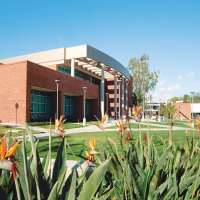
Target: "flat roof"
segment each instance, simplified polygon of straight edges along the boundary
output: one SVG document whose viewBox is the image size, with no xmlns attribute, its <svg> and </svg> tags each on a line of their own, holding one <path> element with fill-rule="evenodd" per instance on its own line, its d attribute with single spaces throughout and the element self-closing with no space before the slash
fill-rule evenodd
<svg viewBox="0 0 200 200">
<path fill-rule="evenodd" d="M 200 113 L 200 103 L 192 103 L 191 106 L 191 112 L 194 113 Z"/>
<path fill-rule="evenodd" d="M 65 48 L 61 48 L 38 52 L 29 54 L 0 60 L 0 63 L 7 64 L 18 61 L 24 60 L 28 60 L 42 65 L 47 66 L 55 64 L 62 64 L 66 62 L 68 60 L 75 59 L 76 62 L 86 70 L 88 70 L 99 76 L 101 75 L 101 68 L 103 67 L 105 70 L 105 78 L 109 78 L 116 74 L 117 76 L 121 76 L 125 78 L 130 78 L 130 74 L 127 68 L 124 66 L 118 61 L 107 54 L 91 46 L 87 45 L 78 45 L 80 46 L 76 46 Z"/>
</svg>

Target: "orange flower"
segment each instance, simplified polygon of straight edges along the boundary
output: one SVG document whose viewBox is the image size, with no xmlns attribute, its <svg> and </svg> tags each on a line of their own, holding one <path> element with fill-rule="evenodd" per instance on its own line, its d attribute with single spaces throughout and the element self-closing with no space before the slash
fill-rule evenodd
<svg viewBox="0 0 200 200">
<path fill-rule="evenodd" d="M 7 146 L 7 140 L 5 136 L 4 136 L 1 141 L 0 148 L 0 168 L 3 169 L 7 170 L 12 172 L 13 177 L 15 178 L 17 173 L 17 168 L 16 164 L 13 159 L 14 155 L 19 144 L 15 139 L 13 143 L 10 147 L 9 149 Z"/>
<path fill-rule="evenodd" d="M 148 137 L 146 133 L 143 135 L 143 139 L 146 143 L 148 141 Z"/>
<path fill-rule="evenodd" d="M 105 114 L 100 121 L 99 121 L 97 126 L 101 129 L 104 130 L 104 125 L 107 124 L 108 120 L 108 116 L 109 115 Z"/>
<path fill-rule="evenodd" d="M 84 153 L 86 154 L 86 158 L 87 160 L 92 162 L 93 161 L 95 160 L 95 154 L 98 152 L 95 151 L 96 143 L 96 139 L 94 138 L 92 139 L 90 139 L 88 143 L 88 150 Z"/>
<path fill-rule="evenodd" d="M 94 138 L 92 139 L 90 139 L 88 145 L 91 150 L 94 150 L 96 146 L 96 139 Z"/>
<path fill-rule="evenodd" d="M 140 121 L 141 117 L 142 110 L 141 106 L 138 105 L 137 104 L 134 108 L 132 113 L 135 118 L 136 121 Z"/>
<path fill-rule="evenodd" d="M 64 138 L 64 128 L 62 127 L 64 122 L 65 122 L 64 117 L 64 115 L 62 115 L 61 114 L 60 119 L 55 119 L 55 132 L 60 136 Z"/>
<path fill-rule="evenodd" d="M 125 141 L 126 143 L 130 141 L 131 139 L 132 141 L 132 138 L 131 131 L 127 131 Z"/>
<path fill-rule="evenodd" d="M 122 120 L 118 120 L 116 123 L 117 128 L 121 135 L 123 135 L 125 130 L 127 129 L 127 127 L 126 122 L 125 122 Z"/>
<path fill-rule="evenodd" d="M 5 156 L 5 158 L 13 157 L 15 153 L 18 146 L 18 143 L 16 139 L 15 139 L 13 143 L 7 152 Z"/>
<path fill-rule="evenodd" d="M 0 146 L 0 160 L 6 159 L 5 158 L 5 157 L 7 149 L 7 141 L 5 135 L 2 139 Z"/>
</svg>

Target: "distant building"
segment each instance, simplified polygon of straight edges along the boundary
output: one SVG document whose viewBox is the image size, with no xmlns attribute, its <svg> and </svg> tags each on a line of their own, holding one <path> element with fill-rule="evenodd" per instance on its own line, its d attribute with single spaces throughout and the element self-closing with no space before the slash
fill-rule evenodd
<svg viewBox="0 0 200 200">
<path fill-rule="evenodd" d="M 181 101 L 177 101 L 175 104 L 176 111 L 175 116 L 176 119 L 182 119 L 180 120 L 187 119 L 196 118 L 200 117 L 200 103 L 188 103 Z"/>
<path fill-rule="evenodd" d="M 145 118 L 154 119 L 158 118 L 158 117 L 160 110 L 160 103 L 154 102 L 155 103 L 151 102 L 153 103 L 147 103 L 145 107 Z"/>
</svg>

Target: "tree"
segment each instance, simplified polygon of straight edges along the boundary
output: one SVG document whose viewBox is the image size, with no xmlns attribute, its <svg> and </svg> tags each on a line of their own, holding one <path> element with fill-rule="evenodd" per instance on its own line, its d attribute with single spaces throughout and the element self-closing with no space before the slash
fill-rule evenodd
<svg viewBox="0 0 200 200">
<path fill-rule="evenodd" d="M 183 95 L 185 96 L 176 97 L 172 97 L 170 100 L 171 102 L 182 101 L 186 103 L 188 102 L 191 103 L 200 103 L 200 93 L 196 92 L 191 92 L 188 94 Z"/>
<path fill-rule="evenodd" d="M 182 99 L 179 97 L 173 97 L 169 100 L 172 102 L 180 101 Z"/>
<path fill-rule="evenodd" d="M 174 103 L 170 102 L 168 103 L 166 104 L 168 105 L 165 105 L 164 115 L 169 119 L 172 121 L 173 121 L 175 113 L 176 113 L 176 109 Z"/>
<path fill-rule="evenodd" d="M 145 54 L 140 57 L 142 58 L 131 58 L 129 62 L 129 69 L 132 75 L 133 81 L 133 91 L 135 94 L 137 98 L 137 100 L 140 104 L 144 99 L 146 94 L 153 90 L 155 87 L 158 81 L 158 72 L 152 71 L 150 71 L 149 66 L 149 57 Z"/>
<path fill-rule="evenodd" d="M 183 97 L 183 102 L 185 103 L 189 103 L 191 101 L 191 97 L 187 94 L 186 93 Z"/>
</svg>

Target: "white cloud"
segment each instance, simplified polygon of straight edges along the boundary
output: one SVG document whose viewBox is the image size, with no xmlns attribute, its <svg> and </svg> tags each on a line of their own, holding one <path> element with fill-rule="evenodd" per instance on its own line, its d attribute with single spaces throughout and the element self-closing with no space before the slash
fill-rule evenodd
<svg viewBox="0 0 200 200">
<path fill-rule="evenodd" d="M 165 89 L 169 92 L 173 92 L 179 90 L 180 90 L 181 86 L 181 85 L 177 83 L 178 84 L 172 85 L 170 86 Z"/>
<path fill-rule="evenodd" d="M 187 79 L 185 80 L 193 78 L 195 76 L 195 72 L 191 71 L 191 72 L 184 74 L 179 74 L 177 77 L 178 80 L 184 80 Z"/>
<path fill-rule="evenodd" d="M 170 98 L 176 96 L 180 96 L 189 91 L 192 86 L 191 83 L 194 81 L 192 80 L 197 80 L 197 75 L 194 71 L 190 71 L 190 72 L 183 74 L 181 74 L 177 75 L 175 81 L 173 82 L 173 75 L 174 77 L 173 73 L 171 78 L 170 76 L 169 79 L 171 79 L 171 81 L 167 80 L 167 77 L 163 77 L 166 79 L 160 80 L 159 80 L 157 85 L 155 91 L 152 92 L 153 101 L 157 101 L 157 102 L 161 101 L 165 101 Z M 192 92 L 192 89 L 191 90 Z"/>
<path fill-rule="evenodd" d="M 176 94 L 178 92 L 182 89 L 182 86 L 178 83 L 169 85 L 166 81 L 162 86 L 158 86 L 160 85 L 158 84 L 155 90 L 152 94 L 153 98 L 153 100 L 158 102 L 161 101 L 165 101 Z"/>
<path fill-rule="evenodd" d="M 191 71 L 193 72 L 191 72 L 187 74 L 186 73 L 186 78 L 193 78 L 195 76 L 195 72 Z"/>
<path fill-rule="evenodd" d="M 180 80 L 184 79 L 183 78 L 183 75 L 178 75 L 177 79 L 178 78 Z"/>
</svg>

